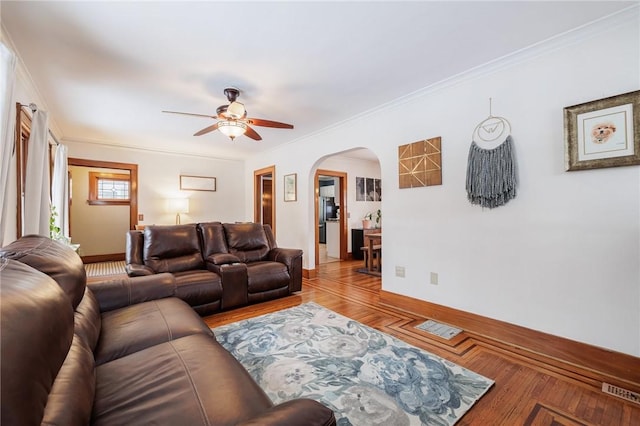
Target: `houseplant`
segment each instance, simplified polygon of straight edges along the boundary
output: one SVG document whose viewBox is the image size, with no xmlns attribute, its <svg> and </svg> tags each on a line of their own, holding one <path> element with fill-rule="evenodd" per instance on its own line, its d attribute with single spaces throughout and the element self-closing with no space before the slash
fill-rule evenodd
<svg viewBox="0 0 640 426">
<path fill-rule="evenodd" d="M 363 229 L 368 229 L 372 228 L 372 214 L 373 213 L 369 212 L 364 217 L 362 221 L 362 225 Z"/>
<path fill-rule="evenodd" d="M 50 238 L 56 240 L 60 239 L 61 233 L 61 229 L 56 224 L 56 218 L 58 214 L 54 205 L 51 205 L 50 208 L 49 229 L 50 233 Z"/>
<path fill-rule="evenodd" d="M 381 226 L 381 211 L 379 208 L 377 211 L 373 212 L 368 212 L 364 217 L 362 221 L 362 223 L 363 229 L 380 228 Z M 374 214 L 375 216 L 375 226 L 371 226 L 374 219 Z"/>
<path fill-rule="evenodd" d="M 50 210 L 49 225 L 50 239 L 58 241 L 71 247 L 77 252 L 80 244 L 72 244 L 70 238 L 65 236 L 62 231 L 60 227 L 56 223 L 56 217 L 58 217 L 58 214 L 54 205 L 50 205 Z"/>
</svg>

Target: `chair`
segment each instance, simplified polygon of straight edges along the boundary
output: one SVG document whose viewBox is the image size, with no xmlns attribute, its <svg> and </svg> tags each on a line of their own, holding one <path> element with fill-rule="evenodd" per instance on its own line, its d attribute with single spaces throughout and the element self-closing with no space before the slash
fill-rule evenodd
<svg viewBox="0 0 640 426">
<path fill-rule="evenodd" d="M 365 268 L 370 271 L 374 271 L 381 272 L 381 245 L 373 245 L 373 251 L 371 255 L 369 253 L 369 247 L 367 246 L 361 247 L 361 251 L 363 252 L 365 263 Z"/>
</svg>

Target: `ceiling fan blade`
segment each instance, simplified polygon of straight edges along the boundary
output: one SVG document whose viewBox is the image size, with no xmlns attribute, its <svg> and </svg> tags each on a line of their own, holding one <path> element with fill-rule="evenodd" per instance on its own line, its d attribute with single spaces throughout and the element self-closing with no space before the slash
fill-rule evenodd
<svg viewBox="0 0 640 426">
<path fill-rule="evenodd" d="M 220 122 L 216 122 L 216 123 L 201 130 L 194 134 L 194 136 L 200 136 L 218 129 L 219 123 Z"/>
<path fill-rule="evenodd" d="M 247 118 L 246 121 L 249 124 L 258 126 L 278 128 L 293 129 L 294 127 L 293 125 L 279 122 L 261 119 L 255 118 Z"/>
<path fill-rule="evenodd" d="M 244 134 L 245 136 L 258 141 L 263 139 L 261 137 L 254 129 L 247 125 L 246 127 L 246 131 Z"/>
<path fill-rule="evenodd" d="M 203 114 L 191 113 L 184 112 L 170 111 L 163 110 L 162 112 L 164 113 L 168 113 L 184 115 L 194 116 L 212 118 L 217 118 L 216 116 Z"/>
</svg>

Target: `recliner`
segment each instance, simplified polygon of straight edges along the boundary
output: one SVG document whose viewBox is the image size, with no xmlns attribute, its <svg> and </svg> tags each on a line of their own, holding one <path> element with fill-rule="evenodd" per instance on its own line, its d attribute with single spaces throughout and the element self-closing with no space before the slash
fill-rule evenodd
<svg viewBox="0 0 640 426">
<path fill-rule="evenodd" d="M 198 233 L 196 225 L 177 225 L 169 227 L 155 226 L 146 227 L 144 234 L 139 231 L 128 231 L 127 236 L 126 267 L 129 276 L 146 276 L 161 273 L 170 273 L 174 276 L 176 284 L 176 296 L 187 302 L 191 306 L 201 315 L 206 315 L 219 311 L 222 305 L 222 288 L 220 276 L 205 269 L 201 252 Z"/>
<path fill-rule="evenodd" d="M 254 223 L 232 223 L 208 222 L 195 224 L 168 226 L 146 226 L 144 231 L 131 231 L 127 232 L 126 269 L 129 276 L 142 276 L 165 272 L 173 274 L 178 289 L 177 296 L 183 299 L 202 315 L 286 296 L 301 290 L 302 278 L 302 250 L 277 247 L 270 226 Z"/>
</svg>

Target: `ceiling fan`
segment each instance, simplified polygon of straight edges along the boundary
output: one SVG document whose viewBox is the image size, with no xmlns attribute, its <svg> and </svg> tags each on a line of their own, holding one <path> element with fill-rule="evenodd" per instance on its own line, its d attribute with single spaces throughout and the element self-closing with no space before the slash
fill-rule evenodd
<svg viewBox="0 0 640 426">
<path fill-rule="evenodd" d="M 262 137 L 250 126 L 258 126 L 288 129 L 293 129 L 294 125 L 274 121 L 247 117 L 247 112 L 243 104 L 236 101 L 240 93 L 239 89 L 232 87 L 224 89 L 224 93 L 230 103 L 227 105 L 221 105 L 216 110 L 216 115 L 199 114 L 173 111 L 163 111 L 161 112 L 194 116 L 207 117 L 220 120 L 214 124 L 203 129 L 195 133 L 194 136 L 200 136 L 218 130 L 227 136 L 232 140 L 236 137 L 243 134 L 252 139 L 257 140 L 262 140 Z"/>
</svg>

